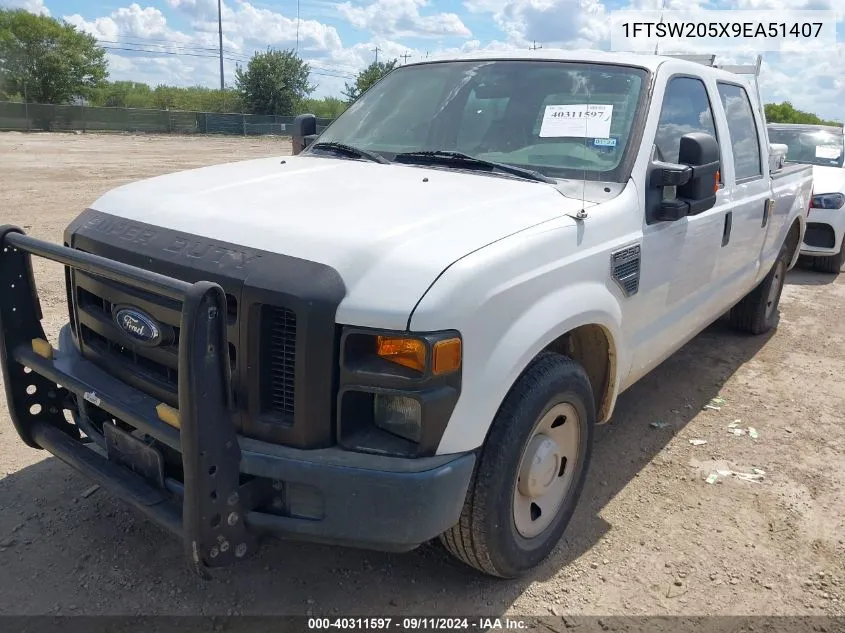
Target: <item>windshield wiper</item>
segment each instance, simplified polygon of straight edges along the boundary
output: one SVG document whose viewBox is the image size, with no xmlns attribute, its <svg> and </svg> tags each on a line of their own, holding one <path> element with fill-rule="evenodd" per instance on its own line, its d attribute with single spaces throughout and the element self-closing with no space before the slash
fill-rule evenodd
<svg viewBox="0 0 845 633">
<path fill-rule="evenodd" d="M 319 142 L 310 146 L 310 149 L 321 149 L 332 150 L 349 156 L 356 157 L 383 164 L 387 164 L 391 162 L 380 155 L 367 150 L 358 148 L 339 142 Z"/>
<path fill-rule="evenodd" d="M 552 184 L 557 184 L 555 180 L 536 171 L 506 164 L 477 158 L 461 152 L 437 150 L 398 153 L 393 159 L 398 162 L 457 162 L 467 166 L 472 166 L 488 168 L 492 171 L 498 171 L 530 180 Z"/>
</svg>

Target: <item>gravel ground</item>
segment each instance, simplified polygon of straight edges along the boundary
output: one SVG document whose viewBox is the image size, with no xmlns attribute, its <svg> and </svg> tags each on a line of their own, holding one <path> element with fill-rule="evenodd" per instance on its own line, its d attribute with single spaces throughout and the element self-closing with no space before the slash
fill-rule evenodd
<svg viewBox="0 0 845 633">
<path fill-rule="evenodd" d="M 531 577 L 518 581 L 490 581 L 455 563 L 434 543 L 402 556 L 271 540 L 253 560 L 217 572 L 209 583 L 198 580 L 187 570 L 178 541 L 100 491 L 87 495 L 90 483 L 55 459 L 23 445 L 10 424 L 4 400 L 0 405 L 0 576 L 0 614 L 352 614 L 619 615 L 845 615 L 845 434 L 841 417 L 845 400 L 845 323 L 839 311 L 845 303 L 845 279 L 798 269 L 790 274 L 783 295 L 780 327 L 773 335 L 756 338 L 737 335 L 720 323 L 709 328 L 620 398 L 613 421 L 598 430 L 592 469 L 578 510 L 558 551 Z M 171 171 L 239 159 L 290 153 L 287 142 L 277 139 L 206 138 L 0 133 L 0 222 L 19 225 L 38 238 L 60 241 L 64 226 L 100 194 L 122 183 Z M 61 268 L 39 261 L 36 267 L 47 333 L 53 337 L 66 317 Z M 753 480 L 727 475 L 708 485 L 706 478 L 717 470 L 753 473 L 754 467 L 766 473 Z M 740 429 L 754 428 L 758 438 L 728 432 L 733 422 Z M 716 397 L 715 409 L 704 408 Z"/>
</svg>

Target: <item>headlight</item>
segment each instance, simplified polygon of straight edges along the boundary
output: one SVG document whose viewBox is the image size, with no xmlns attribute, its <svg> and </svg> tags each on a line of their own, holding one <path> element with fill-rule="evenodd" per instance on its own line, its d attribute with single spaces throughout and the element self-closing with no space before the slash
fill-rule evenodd
<svg viewBox="0 0 845 633">
<path fill-rule="evenodd" d="M 384 430 L 414 442 L 419 442 L 421 437 L 422 419 L 422 411 L 419 401 L 406 396 L 375 394 L 373 417 L 375 425 Z"/>
<path fill-rule="evenodd" d="M 337 435 L 339 444 L 345 449 L 409 457 L 434 455 L 460 393 L 462 376 L 462 339 L 456 330 L 420 333 L 397 332 L 345 326 L 341 334 L 338 383 Z"/>
<path fill-rule="evenodd" d="M 811 208 L 820 209 L 839 209 L 845 206 L 845 194 L 841 193 L 831 193 L 827 194 L 817 194 L 813 196 L 812 201 Z"/>
</svg>

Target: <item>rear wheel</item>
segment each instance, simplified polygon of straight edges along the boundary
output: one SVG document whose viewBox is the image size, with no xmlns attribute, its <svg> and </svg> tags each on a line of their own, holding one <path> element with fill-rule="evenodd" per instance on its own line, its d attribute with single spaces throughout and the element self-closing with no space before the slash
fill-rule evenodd
<svg viewBox="0 0 845 633">
<path fill-rule="evenodd" d="M 592 390 L 586 373 L 578 363 L 558 354 L 544 353 L 532 362 L 511 390 L 493 422 L 489 436 L 482 450 L 459 522 L 440 537 L 447 550 L 465 563 L 489 575 L 508 578 L 523 575 L 544 560 L 557 545 L 572 515 L 583 487 L 591 455 L 595 412 Z"/>
<path fill-rule="evenodd" d="M 784 283 L 790 255 L 788 245 L 784 242 L 778 257 L 769 273 L 760 284 L 731 309 L 729 319 L 732 326 L 738 330 L 756 335 L 768 332 L 776 325 L 779 314 L 779 303 Z"/>
<path fill-rule="evenodd" d="M 814 269 L 820 272 L 832 274 L 838 274 L 841 270 L 843 263 L 845 263 L 845 237 L 844 237 L 841 244 L 839 252 L 833 256 L 821 257 L 816 256 L 814 260 Z"/>
</svg>

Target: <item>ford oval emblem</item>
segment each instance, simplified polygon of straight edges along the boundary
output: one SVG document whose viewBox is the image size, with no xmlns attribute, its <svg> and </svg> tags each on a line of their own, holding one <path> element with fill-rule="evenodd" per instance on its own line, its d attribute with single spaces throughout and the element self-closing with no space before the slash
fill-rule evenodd
<svg viewBox="0 0 845 633">
<path fill-rule="evenodd" d="M 117 326 L 124 334 L 137 343 L 146 346 L 157 346 L 162 340 L 162 329 L 152 317 L 139 309 L 130 307 L 122 307 L 114 311 L 113 317 L 114 321 Z"/>
</svg>

